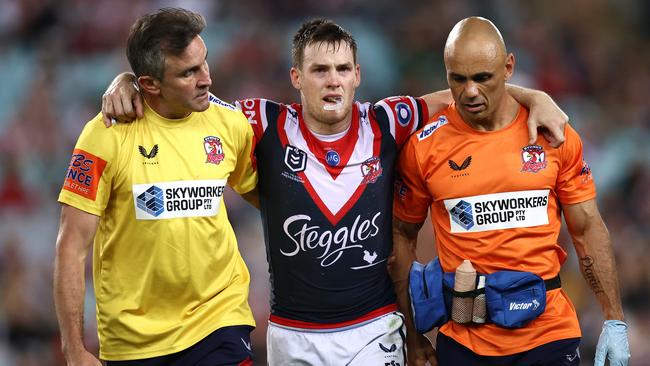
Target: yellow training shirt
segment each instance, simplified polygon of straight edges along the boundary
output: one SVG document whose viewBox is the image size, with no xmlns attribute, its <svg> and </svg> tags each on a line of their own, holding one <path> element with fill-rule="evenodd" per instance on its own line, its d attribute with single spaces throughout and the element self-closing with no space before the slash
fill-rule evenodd
<svg viewBox="0 0 650 366">
<path fill-rule="evenodd" d="M 222 198 L 226 183 L 239 193 L 247 193 L 257 185 L 257 177 L 251 161 L 252 129 L 242 113 L 211 95 L 210 107 L 205 112 L 194 112 L 184 119 L 167 120 L 146 106 L 144 118 L 133 123 L 104 127 L 100 114 L 86 125 L 76 145 L 58 201 L 101 217 L 94 241 L 93 269 L 101 359 L 113 360 L 141 359 L 175 353 L 191 346 L 219 328 L 234 325 L 255 325 L 247 300 L 250 276 L 239 252 Z"/>
</svg>

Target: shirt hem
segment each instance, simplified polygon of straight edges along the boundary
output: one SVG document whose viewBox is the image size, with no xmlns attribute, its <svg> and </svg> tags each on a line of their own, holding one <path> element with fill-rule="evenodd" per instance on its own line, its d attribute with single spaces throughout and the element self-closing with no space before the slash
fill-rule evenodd
<svg viewBox="0 0 650 366">
<path fill-rule="evenodd" d="M 254 321 L 248 321 L 246 322 L 242 322 L 224 323 L 202 334 L 198 337 L 180 345 L 159 350 L 155 350 L 144 352 L 139 351 L 131 353 L 107 353 L 100 350 L 99 354 L 100 360 L 115 361 L 119 361 L 136 360 L 148 358 L 164 356 L 180 352 L 193 346 L 214 332 L 222 328 L 230 326 L 251 326 L 255 329 L 255 325 Z"/>
</svg>

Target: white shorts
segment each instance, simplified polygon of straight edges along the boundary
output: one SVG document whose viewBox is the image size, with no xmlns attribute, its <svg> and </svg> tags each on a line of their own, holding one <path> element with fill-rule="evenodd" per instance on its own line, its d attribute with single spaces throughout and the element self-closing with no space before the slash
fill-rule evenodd
<svg viewBox="0 0 650 366">
<path fill-rule="evenodd" d="M 272 366 L 296 365 L 335 366 L 347 365 L 354 366 L 380 365 L 405 366 L 404 336 L 405 334 L 403 317 L 400 313 L 392 312 L 362 323 L 342 328 L 319 330 L 287 327 L 270 322 L 267 332 L 267 354 L 268 364 Z"/>
</svg>

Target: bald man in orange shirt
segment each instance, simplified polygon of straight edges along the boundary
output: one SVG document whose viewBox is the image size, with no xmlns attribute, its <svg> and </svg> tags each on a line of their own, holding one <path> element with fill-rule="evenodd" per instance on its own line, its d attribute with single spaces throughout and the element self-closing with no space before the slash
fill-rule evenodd
<svg viewBox="0 0 650 366">
<path fill-rule="evenodd" d="M 556 149 L 540 138 L 533 146 L 528 143 L 526 123 L 529 111 L 506 93 L 505 84 L 514 72 L 515 58 L 506 48 L 498 29 L 487 19 L 473 17 L 462 20 L 452 30 L 446 43 L 444 56 L 448 81 L 455 103 L 437 114 L 406 143 L 398 163 L 398 178 L 394 204 L 394 256 L 391 269 L 401 309 L 407 316 L 407 348 L 409 365 L 437 364 L 444 365 L 578 365 L 580 360 L 578 350 L 581 334 L 574 306 L 561 287 L 546 291 L 546 311 L 523 326 L 515 329 L 500 327 L 489 321 L 485 324 L 460 324 L 450 320 L 439 328 L 436 353 L 427 339 L 415 331 L 411 312 L 407 278 L 415 253 L 417 237 L 430 209 L 435 236 L 435 246 L 443 272 L 453 272 L 465 259 L 469 259 L 477 272 L 488 275 L 503 270 L 531 272 L 546 280 L 555 279 L 568 255 L 557 242 L 563 213 L 577 253 L 583 274 L 598 299 L 606 319 L 597 350 L 596 364 L 602 364 L 606 354 L 612 365 L 626 365 L 629 358 L 627 331 L 620 299 L 616 267 L 608 233 L 597 207 L 595 186 L 588 165 L 584 162 L 581 139 L 571 126 L 566 127 L 564 145 Z"/>
</svg>

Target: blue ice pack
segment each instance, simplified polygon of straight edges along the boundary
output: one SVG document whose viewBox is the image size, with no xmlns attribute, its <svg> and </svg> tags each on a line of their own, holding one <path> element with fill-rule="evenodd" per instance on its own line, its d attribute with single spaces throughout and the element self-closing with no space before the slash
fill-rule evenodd
<svg viewBox="0 0 650 366">
<path fill-rule="evenodd" d="M 409 273 L 409 293 L 411 300 L 412 313 L 416 329 L 419 333 L 425 333 L 436 327 L 440 326 L 449 320 L 448 308 L 445 303 L 443 285 L 443 272 L 440 264 L 438 258 L 424 265 L 416 261 L 413 262 Z"/>
<path fill-rule="evenodd" d="M 529 272 L 511 271 L 496 271 L 486 277 L 485 290 L 487 311 L 490 320 L 495 324 L 505 328 L 518 328 L 525 325 L 539 316 L 545 311 L 546 301 L 546 288 L 545 281 L 537 275 Z"/>
</svg>

